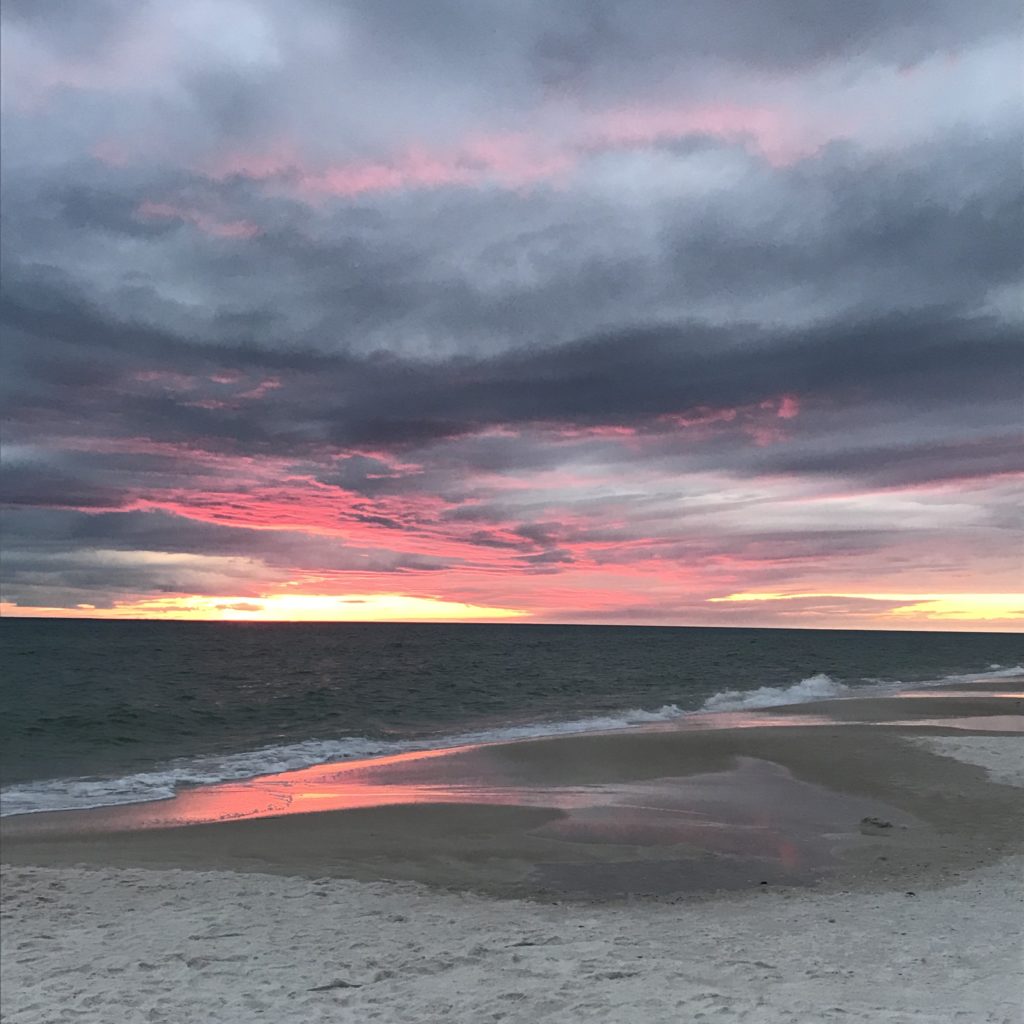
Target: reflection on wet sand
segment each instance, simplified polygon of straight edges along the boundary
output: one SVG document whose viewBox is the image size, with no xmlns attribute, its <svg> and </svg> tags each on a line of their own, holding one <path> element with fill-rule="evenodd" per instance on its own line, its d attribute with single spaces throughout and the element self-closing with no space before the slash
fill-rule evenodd
<svg viewBox="0 0 1024 1024">
<path fill-rule="evenodd" d="M 729 793 L 729 799 L 717 798 L 719 816 L 725 815 L 732 830 L 751 827 L 749 796 L 756 793 L 761 808 L 771 806 L 777 823 L 788 801 L 764 802 L 772 772 L 786 771 L 763 761 L 757 781 L 744 767 L 718 774 L 685 774 L 654 788 L 653 783 L 568 785 L 565 780 L 521 772 L 512 751 L 541 752 L 537 744 L 559 743 L 557 739 L 512 744 L 481 744 L 332 763 L 244 780 L 183 789 L 169 800 L 88 810 L 33 814 L 6 819 L 5 830 L 15 834 L 130 831 L 323 812 L 425 804 L 545 807 L 570 814 L 550 834 L 585 842 L 587 834 L 628 834 L 633 845 L 645 845 L 647 835 L 688 843 L 700 834 L 702 848 L 726 849 L 708 839 L 707 828 L 723 828 L 720 821 L 698 822 L 710 792 Z M 924 718 L 894 718 L 900 708 L 911 715 L 924 704 L 932 711 L 956 713 L 965 695 L 989 710 L 1001 710 L 1016 693 L 973 691 L 912 691 L 895 697 L 829 700 L 801 707 L 713 713 L 628 731 L 633 735 L 703 734 L 753 730 L 840 728 L 865 724 L 857 710 L 876 712 L 883 701 L 886 713 L 877 716 L 886 727 L 928 726 L 979 731 L 1024 732 L 1024 716 L 1001 714 Z M 825 806 L 827 800 L 813 800 L 802 790 L 798 797 L 804 806 Z M 835 793 L 823 791 L 835 805 Z"/>
<path fill-rule="evenodd" d="M 521 838 L 535 853 L 527 877 L 541 890 L 611 895 L 747 886 L 758 882 L 796 884 L 807 883 L 834 865 L 837 854 L 859 838 L 852 826 L 865 817 L 884 814 L 894 828 L 919 826 L 912 816 L 874 800 L 851 796 L 794 777 L 785 767 L 762 759 L 740 756 L 729 769 L 681 776 L 585 785 L 523 785 L 502 777 L 486 761 L 484 748 L 464 747 L 454 751 L 403 754 L 373 762 L 326 766 L 231 785 L 213 786 L 184 792 L 168 802 L 81 813 L 73 824 L 67 812 L 23 821 L 22 839 L 45 838 L 49 830 L 80 836 L 152 838 L 156 844 L 186 842 L 192 832 L 209 836 L 209 829 L 261 825 L 256 819 L 290 819 L 296 827 L 325 816 L 308 812 L 344 810 L 353 830 L 374 836 L 373 822 L 390 807 L 407 816 L 418 805 L 427 810 L 463 806 L 468 813 L 481 813 L 484 807 L 552 811 L 526 827 Z M 420 781 L 454 761 L 466 772 L 475 764 L 481 777 L 475 782 Z"/>
<path fill-rule="evenodd" d="M 630 886 L 688 888 L 686 864 L 703 857 L 706 862 L 692 875 L 706 885 L 710 871 L 718 888 L 749 884 L 753 874 L 772 882 L 804 882 L 828 867 L 853 822 L 882 812 L 898 826 L 910 826 L 915 820 L 896 809 L 797 779 L 786 768 L 766 760 L 741 755 L 725 770 L 635 780 L 569 784 L 564 776 L 539 784 L 528 782 L 503 744 L 406 753 L 378 759 L 326 765 L 239 782 L 184 790 L 171 800 L 85 812 L 30 816 L 15 824 L 23 834 L 41 836 L 50 831 L 93 833 L 141 832 L 334 811 L 462 805 L 547 809 L 558 813 L 527 832 L 535 839 L 576 849 L 619 849 L 614 872 L 606 862 L 580 863 L 568 875 L 560 861 L 537 863 L 532 872 L 539 883 L 563 889 L 628 891 Z M 828 721 L 812 717 L 748 716 L 731 713 L 717 716 L 719 729 L 769 722 L 806 727 Z M 707 719 L 683 730 L 709 736 Z"/>
<path fill-rule="evenodd" d="M 552 893 L 610 896 L 806 883 L 859 864 L 858 870 L 909 871 L 918 860 L 938 856 L 934 836 L 954 834 L 965 859 L 994 856 L 991 837 L 1017 808 L 1012 789 L 987 785 L 984 776 L 905 741 L 908 735 L 987 728 L 1006 734 L 1022 722 L 1014 701 L 973 691 L 964 696 L 850 699 L 794 708 L 709 714 L 641 729 L 407 753 L 371 760 L 340 762 L 239 782 L 185 789 L 168 801 L 76 812 L 29 815 L 4 819 L 5 856 L 26 862 L 113 863 L 340 875 L 359 878 L 403 878 L 509 894 Z M 965 823 L 980 815 L 995 823 L 981 846 Z"/>
<path fill-rule="evenodd" d="M 244 780 L 182 789 L 172 799 L 80 811 L 42 813 L 8 818 L 6 826 L 19 832 L 132 830 L 175 827 L 274 816 L 416 804 L 475 804 L 546 807 L 561 810 L 615 802 L 620 790 L 603 786 L 572 787 L 554 782 L 527 786 L 506 763 L 496 764 L 487 754 L 505 744 L 480 744 L 331 763 Z M 682 724 L 654 725 L 643 731 L 652 733 L 794 726 L 805 727 L 830 723 L 831 719 L 810 715 L 726 713 L 695 717 Z"/>
<path fill-rule="evenodd" d="M 577 864 L 573 871 L 554 865 L 540 865 L 539 874 L 564 890 L 588 891 L 621 887 L 623 894 L 645 886 L 657 892 L 670 877 L 675 889 L 686 889 L 687 866 L 678 853 L 687 849 L 699 862 L 699 869 L 688 874 L 707 886 L 710 871 L 719 889 L 748 884 L 754 874 L 771 883 L 805 881 L 827 869 L 850 838 L 850 823 L 884 814 L 888 829 L 920 825 L 913 817 L 878 801 L 849 796 L 797 779 L 783 766 L 742 756 L 734 769 L 677 779 L 660 779 L 606 791 L 607 802 L 580 803 L 563 816 L 534 830 L 534 834 L 567 842 L 641 847 L 647 856 L 631 861 L 618 861 L 614 870 L 606 863 Z M 673 848 L 673 856 L 666 859 L 653 848 Z"/>
</svg>

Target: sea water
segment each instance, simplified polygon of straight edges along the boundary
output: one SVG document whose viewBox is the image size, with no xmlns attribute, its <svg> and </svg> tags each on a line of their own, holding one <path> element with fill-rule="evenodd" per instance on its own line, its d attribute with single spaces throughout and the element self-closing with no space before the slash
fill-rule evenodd
<svg viewBox="0 0 1024 1024">
<path fill-rule="evenodd" d="M 165 799 L 184 786 L 250 777 L 328 762 L 458 744 L 627 727 L 713 711 L 777 705 L 897 687 L 1013 675 L 1022 671 L 1024 638 L 1011 634 L 599 626 L 134 622 L 6 619 L 0 622 L 3 679 L 0 721 L 0 808 L 7 814 Z"/>
</svg>

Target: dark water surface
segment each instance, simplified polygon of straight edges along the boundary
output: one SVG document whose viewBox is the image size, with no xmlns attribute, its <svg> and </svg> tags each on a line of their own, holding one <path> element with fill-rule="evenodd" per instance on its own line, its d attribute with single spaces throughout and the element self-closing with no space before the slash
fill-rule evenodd
<svg viewBox="0 0 1024 1024">
<path fill-rule="evenodd" d="M 5 620 L 0 623 L 3 670 L 0 763 L 6 812 L 117 802 L 171 794 L 175 787 L 443 743 L 450 738 L 488 739 L 667 720 L 704 708 L 723 709 L 792 702 L 883 682 L 916 682 L 1013 669 L 1024 661 L 1024 637 L 1008 634 L 511 625 L 297 624 Z"/>
</svg>

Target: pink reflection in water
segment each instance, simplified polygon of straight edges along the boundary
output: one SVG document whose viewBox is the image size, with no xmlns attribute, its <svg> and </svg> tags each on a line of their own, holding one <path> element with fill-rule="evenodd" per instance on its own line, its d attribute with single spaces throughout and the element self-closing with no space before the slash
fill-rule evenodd
<svg viewBox="0 0 1024 1024">
<path fill-rule="evenodd" d="M 575 787 L 559 785 L 525 786 L 499 774 L 474 754 L 504 745 L 491 743 L 409 752 L 382 757 L 329 763 L 254 778 L 181 789 L 170 799 L 134 804 L 17 816 L 17 831 L 40 833 L 54 831 L 117 831 L 186 826 L 296 814 L 418 804 L 479 804 L 545 807 L 564 810 L 590 806 L 605 806 L 622 797 L 630 788 L 612 785 Z M 843 725 L 826 716 L 719 712 L 689 717 L 684 720 L 645 726 L 644 732 L 698 731 L 793 726 Z"/>
<path fill-rule="evenodd" d="M 93 827 L 103 830 L 152 828 L 191 825 L 292 814 L 423 803 L 530 803 L 524 790 L 509 789 L 506 793 L 492 787 L 484 788 L 465 783 L 447 785 L 417 780 L 431 773 L 425 764 L 438 759 L 455 758 L 479 749 L 473 745 L 453 748 L 412 752 L 371 759 L 332 763 L 250 779 L 182 790 L 169 800 L 110 808 L 92 813 Z"/>
</svg>

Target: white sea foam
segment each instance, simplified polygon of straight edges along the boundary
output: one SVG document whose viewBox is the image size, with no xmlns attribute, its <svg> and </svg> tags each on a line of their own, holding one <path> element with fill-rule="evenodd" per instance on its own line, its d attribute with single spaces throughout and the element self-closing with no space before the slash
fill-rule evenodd
<svg viewBox="0 0 1024 1024">
<path fill-rule="evenodd" d="M 953 674 L 931 680 L 910 683 L 901 680 L 870 678 L 859 680 L 856 685 L 845 684 L 824 673 L 817 673 L 787 687 L 762 687 L 751 690 L 728 690 L 714 694 L 705 701 L 702 710 L 710 712 L 731 711 L 796 704 L 819 700 L 855 695 L 895 693 L 907 687 L 921 688 L 1010 679 L 1024 674 L 1024 667 L 1018 665 L 1011 668 L 991 664 L 987 671 L 967 674 Z"/>
<path fill-rule="evenodd" d="M 717 693 L 707 699 L 702 707 L 706 711 L 731 711 L 794 704 L 846 695 L 850 691 L 850 687 L 823 673 L 818 673 L 787 687 L 763 687 L 753 690 L 728 690 Z"/>
<path fill-rule="evenodd" d="M 340 761 L 373 758 L 426 749 L 441 749 L 466 745 L 507 742 L 551 736 L 615 730 L 637 725 L 669 721 L 687 713 L 675 705 L 666 705 L 655 711 L 636 709 L 612 715 L 507 726 L 440 737 L 403 741 L 376 740 L 362 737 L 349 737 L 336 740 L 311 740 L 235 754 L 215 755 L 174 761 L 148 771 L 112 778 L 97 777 L 32 781 L 4 788 L 0 794 L 0 816 L 147 802 L 171 798 L 182 788 L 248 779 Z"/>
<path fill-rule="evenodd" d="M 183 759 L 127 776 L 40 780 L 9 786 L 0 791 L 0 816 L 147 802 L 171 798 L 182 788 L 248 779 L 338 761 L 372 758 L 425 749 L 441 749 L 464 745 L 508 742 L 553 736 L 612 731 L 677 720 L 690 715 L 788 705 L 855 694 L 896 692 L 909 685 L 916 687 L 1001 680 L 1024 674 L 1024 667 L 992 665 L 986 672 L 952 675 L 911 685 L 898 680 L 859 679 L 856 684 L 846 684 L 820 672 L 787 686 L 721 691 L 707 698 L 700 709 L 685 709 L 671 703 L 654 710 L 638 709 L 561 721 L 547 721 L 510 725 L 470 732 L 412 740 L 379 740 L 363 737 L 347 737 L 334 740 L 313 740 L 266 747 L 247 752 Z"/>
<path fill-rule="evenodd" d="M 899 688 L 910 686 L 917 688 L 922 688 L 930 686 L 938 686 L 1006 680 L 1020 676 L 1024 676 L 1024 666 L 1020 665 L 1008 667 L 992 664 L 987 671 L 963 674 L 952 674 L 933 680 L 922 682 L 905 682 L 898 680 L 889 681 L 881 680 L 868 680 L 869 682 L 883 684 L 890 687 Z"/>
</svg>

